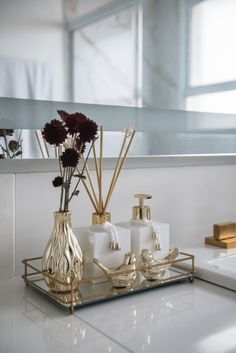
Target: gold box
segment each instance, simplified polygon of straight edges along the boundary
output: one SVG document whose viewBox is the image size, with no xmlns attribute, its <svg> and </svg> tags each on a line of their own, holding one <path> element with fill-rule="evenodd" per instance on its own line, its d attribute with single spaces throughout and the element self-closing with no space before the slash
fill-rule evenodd
<svg viewBox="0 0 236 353">
<path fill-rule="evenodd" d="M 213 233 L 214 237 L 216 240 L 220 240 L 229 238 L 234 237 L 236 236 L 236 223 L 232 222 L 226 222 L 224 223 L 218 224 L 214 224 L 213 227 Z"/>
<path fill-rule="evenodd" d="M 205 244 L 213 245 L 216 246 L 224 248 L 232 248 L 236 247 L 236 235 L 235 237 L 231 237 L 226 239 L 217 240 L 213 237 L 206 237 L 205 240 Z"/>
</svg>

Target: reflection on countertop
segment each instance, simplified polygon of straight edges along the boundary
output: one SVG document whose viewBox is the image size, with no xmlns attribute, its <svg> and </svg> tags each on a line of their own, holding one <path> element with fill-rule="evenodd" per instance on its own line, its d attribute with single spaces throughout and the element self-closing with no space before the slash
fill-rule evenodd
<svg viewBox="0 0 236 353">
<path fill-rule="evenodd" d="M 76 311 L 74 315 L 68 316 L 67 312 L 58 307 L 30 289 L 25 288 L 22 278 L 16 278 L 0 280 L 0 352 L 4 353 L 53 352 L 61 353 L 66 352 L 151 352 L 157 351 L 168 353 L 180 352 L 203 353 L 232 352 L 236 350 L 235 335 L 236 293 L 198 280 L 191 284 L 187 282 L 180 283 L 156 289 L 126 297 L 86 307 Z M 219 336 L 226 344 L 219 346 Z M 215 317 L 210 325 L 208 317 Z"/>
</svg>

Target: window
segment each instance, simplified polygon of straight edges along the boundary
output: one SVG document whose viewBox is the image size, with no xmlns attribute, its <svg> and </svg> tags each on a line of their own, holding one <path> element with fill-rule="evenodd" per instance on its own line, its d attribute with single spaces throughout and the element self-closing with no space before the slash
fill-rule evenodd
<svg viewBox="0 0 236 353">
<path fill-rule="evenodd" d="M 189 32 L 189 59 L 189 66 L 186 91 L 186 106 L 188 110 L 206 111 L 228 113 L 236 113 L 236 44 L 235 40 L 236 26 L 235 16 L 236 10 L 236 0 L 206 0 L 196 1 L 190 1 Z"/>
<path fill-rule="evenodd" d="M 89 19 L 90 15 L 86 15 L 87 21 L 84 25 L 82 17 L 78 19 L 78 26 L 73 29 L 71 38 L 72 57 L 71 62 L 73 66 L 72 75 L 73 86 L 72 84 L 73 101 L 85 103 L 113 105 L 136 106 L 140 105 L 141 95 L 141 85 L 139 81 L 141 77 L 140 66 L 139 62 L 141 58 L 139 45 L 140 39 L 140 9 L 138 6 L 119 10 L 114 9 L 111 13 L 109 6 L 109 13 L 107 16 L 105 6 L 102 18 L 96 19 L 96 11 L 91 14 L 91 18 Z"/>
</svg>

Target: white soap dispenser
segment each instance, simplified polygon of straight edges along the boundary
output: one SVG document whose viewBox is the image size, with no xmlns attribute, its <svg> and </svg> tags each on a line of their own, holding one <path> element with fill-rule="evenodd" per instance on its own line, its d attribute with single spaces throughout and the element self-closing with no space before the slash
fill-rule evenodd
<svg viewBox="0 0 236 353">
<path fill-rule="evenodd" d="M 139 201 L 139 205 L 133 207 L 133 217 L 130 222 L 131 234 L 131 249 L 135 254 L 138 260 L 143 249 L 148 249 L 152 251 L 155 258 L 162 258 L 169 250 L 169 224 L 157 222 L 151 219 L 151 215 L 150 206 L 144 204 L 144 201 L 152 198 L 152 196 L 145 194 L 136 194 L 135 196 Z"/>
</svg>

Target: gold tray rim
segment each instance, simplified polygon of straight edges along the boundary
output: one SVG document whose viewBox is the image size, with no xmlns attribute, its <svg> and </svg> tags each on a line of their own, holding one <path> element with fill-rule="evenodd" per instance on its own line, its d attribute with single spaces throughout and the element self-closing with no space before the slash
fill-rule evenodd
<svg viewBox="0 0 236 353">
<path fill-rule="evenodd" d="M 22 276 L 26 286 L 31 288 L 59 306 L 68 310 L 72 314 L 74 310 L 84 306 L 122 297 L 128 295 L 138 293 L 147 290 L 167 285 L 188 279 L 190 282 L 194 282 L 194 255 L 179 251 L 182 258 L 178 258 L 165 264 L 171 264 L 169 270 L 178 274 L 159 280 L 151 280 L 153 281 L 145 280 L 139 284 L 135 281 L 132 286 L 124 288 L 115 288 L 111 286 L 110 291 L 106 290 L 98 295 L 87 296 L 76 302 L 71 283 L 71 290 L 68 294 L 70 301 L 66 302 L 58 297 L 58 293 L 53 293 L 52 291 L 46 290 L 41 286 L 37 284 L 41 281 L 44 281 L 44 276 L 51 276 L 45 274 L 36 267 L 32 265 L 32 262 L 42 259 L 42 256 L 21 260 L 25 267 L 24 273 Z M 99 279 L 104 278 L 104 282 L 110 282 L 101 275 L 100 277 L 88 278 L 83 278 L 78 287 L 83 283 Z M 185 267 L 178 266 L 180 264 L 188 261 L 191 261 L 191 266 Z M 141 276 L 139 267 L 137 270 L 137 275 Z M 33 276 L 42 276 L 32 280 Z M 29 273 L 28 269 L 35 271 Z M 96 287 L 97 283 L 92 285 Z"/>
</svg>

